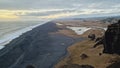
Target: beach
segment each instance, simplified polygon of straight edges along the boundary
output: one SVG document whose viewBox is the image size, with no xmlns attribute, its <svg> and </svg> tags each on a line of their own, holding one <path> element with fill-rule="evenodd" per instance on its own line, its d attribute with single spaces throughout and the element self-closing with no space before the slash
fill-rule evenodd
<svg viewBox="0 0 120 68">
<path fill-rule="evenodd" d="M 13 22 L 15 21 L 11 22 L 0 22 L 1 23 L 0 32 L 0 49 L 4 48 L 6 44 L 7 44 L 13 40 L 14 39 L 18 37 L 24 33 L 25 33 L 31 30 L 36 27 L 46 23 L 47 22 L 35 21 L 20 21 L 22 22 L 18 21 Z"/>
<path fill-rule="evenodd" d="M 67 47 L 68 47 L 74 43 L 82 40 L 82 38 L 75 38 L 61 34 L 62 33 L 55 33 L 59 30 L 60 30 L 55 23 L 50 22 L 46 24 L 43 24 L 43 25 L 33 29 L 34 30 L 29 31 L 25 33 L 19 37 L 13 40 L 8 44 L 7 43 L 6 47 L 0 50 L 0 67 L 5 68 L 22 68 L 26 67 L 26 66 L 31 64 L 37 68 L 50 68 L 54 67 L 55 64 L 63 57 L 67 54 Z M 6 61 L 8 62 L 3 62 Z"/>
<path fill-rule="evenodd" d="M 0 0 L 0 68 L 120 68 L 120 35 L 120 0 L 66 0 Z"/>
<path fill-rule="evenodd" d="M 106 27 L 108 24 L 101 22 L 94 22 L 89 21 L 83 22 L 80 20 L 54 20 L 38 26 L 29 30 L 18 37 L 14 39 L 2 49 L 0 51 L 0 67 L 5 68 L 24 68 L 29 65 L 31 65 L 35 67 L 36 68 L 63 68 L 64 65 L 78 64 L 79 65 L 85 64 L 86 65 L 91 65 L 95 67 L 99 67 L 97 66 L 104 68 L 110 64 L 109 61 L 110 60 L 113 58 L 117 57 L 113 55 L 102 54 L 104 55 L 100 56 L 99 57 L 99 53 L 102 53 L 103 48 L 101 44 L 98 48 L 93 48 L 93 46 L 95 43 L 95 42 L 90 40 L 88 37 L 89 34 L 95 34 L 97 38 L 103 36 L 105 31 L 106 31 Z M 83 60 L 79 57 L 83 54 L 85 54 L 90 58 Z M 104 61 L 100 61 L 100 60 L 104 59 Z M 99 61 L 101 62 L 97 63 Z M 85 24 L 88 23 L 90 24 Z M 95 57 L 96 59 L 93 58 Z M 6 61 L 8 62 L 3 62 Z"/>
</svg>

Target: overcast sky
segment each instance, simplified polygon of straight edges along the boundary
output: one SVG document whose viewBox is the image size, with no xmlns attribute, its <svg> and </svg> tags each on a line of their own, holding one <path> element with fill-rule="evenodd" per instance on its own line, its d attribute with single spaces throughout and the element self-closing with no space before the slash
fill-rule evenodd
<svg viewBox="0 0 120 68">
<path fill-rule="evenodd" d="M 113 8 L 115 6 L 119 5 L 118 7 L 120 8 L 120 4 L 119 6 L 120 2 L 120 0 L 0 0 L 0 9 L 34 9 L 49 8 L 67 8 L 78 7 L 79 6 L 81 8 L 102 8 L 106 9 Z"/>
<path fill-rule="evenodd" d="M 86 14 L 84 15 L 105 14 L 119 14 L 120 12 L 120 0 L 0 0 L 0 19 L 11 18 L 9 19 L 20 18 L 34 18 L 32 17 L 37 18 L 53 18 L 62 17 L 78 15 L 82 15 Z"/>
</svg>

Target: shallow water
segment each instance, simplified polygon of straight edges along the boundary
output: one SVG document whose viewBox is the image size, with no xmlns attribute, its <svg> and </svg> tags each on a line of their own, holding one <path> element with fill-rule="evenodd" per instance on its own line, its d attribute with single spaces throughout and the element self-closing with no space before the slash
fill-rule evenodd
<svg viewBox="0 0 120 68">
<path fill-rule="evenodd" d="M 70 27 L 68 26 L 66 27 L 72 30 L 76 32 L 74 33 L 78 33 L 76 34 L 80 35 L 87 31 L 88 30 L 92 29 L 91 28 L 85 27 Z"/>
<path fill-rule="evenodd" d="M 80 35 L 87 31 L 91 29 L 96 29 L 97 28 L 104 29 L 106 32 L 107 28 L 97 27 L 72 27 L 68 26 L 66 27 L 72 30 L 77 34 Z"/>
</svg>

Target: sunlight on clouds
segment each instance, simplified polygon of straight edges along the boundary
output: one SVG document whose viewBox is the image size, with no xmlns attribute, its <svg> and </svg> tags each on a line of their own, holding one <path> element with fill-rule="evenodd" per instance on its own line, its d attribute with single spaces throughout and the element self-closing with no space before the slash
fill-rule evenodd
<svg viewBox="0 0 120 68">
<path fill-rule="evenodd" d="M 60 14 L 56 14 L 45 16 L 39 16 L 38 18 L 51 19 L 63 17 L 74 16 L 72 15 L 77 15 L 77 13 L 58 13 Z"/>
<path fill-rule="evenodd" d="M 19 16 L 11 15 L 0 15 L 0 19 L 17 19 L 18 17 Z"/>
<path fill-rule="evenodd" d="M 36 10 L 0 10 L 0 19 L 17 19 L 21 17 L 21 15 L 26 15 L 28 13 L 42 13 L 50 11 L 61 11 L 66 9 L 46 9 L 38 10 L 40 9 Z"/>
<path fill-rule="evenodd" d="M 120 11 L 120 10 L 116 9 L 117 8 L 113 9 L 95 9 L 91 8 L 87 9 L 74 9 L 70 8 L 72 9 L 68 8 L 64 9 L 66 8 L 62 9 L 37 9 L 23 10 L 0 10 L 0 17 L 1 21 L 3 18 L 4 20 L 7 19 L 13 20 L 16 19 L 14 20 L 21 19 L 32 19 L 30 18 L 39 19 L 53 19 L 67 17 L 79 15 L 83 15 L 98 14 L 104 14 L 115 13 L 119 13 Z"/>
<path fill-rule="evenodd" d="M 16 13 L 12 12 L 11 12 L 7 10 L 0 10 L 0 19 L 18 19 L 19 17 L 14 14 Z"/>
</svg>

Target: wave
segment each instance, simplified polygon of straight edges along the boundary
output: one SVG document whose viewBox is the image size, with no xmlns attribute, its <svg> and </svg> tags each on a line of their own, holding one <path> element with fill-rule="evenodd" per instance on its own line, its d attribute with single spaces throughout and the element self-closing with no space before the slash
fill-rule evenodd
<svg viewBox="0 0 120 68">
<path fill-rule="evenodd" d="M 42 23 L 32 26 L 27 27 L 19 30 L 12 33 L 12 32 L 8 34 L 7 34 L 1 38 L 0 39 L 0 49 L 4 48 L 6 44 L 10 43 L 12 40 L 18 37 L 24 33 L 29 31 L 36 27 L 37 27 L 46 23 L 47 22 L 42 22 Z"/>
</svg>

